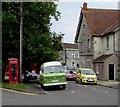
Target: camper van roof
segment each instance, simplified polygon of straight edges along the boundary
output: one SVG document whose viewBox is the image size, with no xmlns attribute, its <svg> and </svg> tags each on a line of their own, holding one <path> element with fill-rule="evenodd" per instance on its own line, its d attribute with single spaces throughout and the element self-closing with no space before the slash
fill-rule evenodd
<svg viewBox="0 0 120 107">
<path fill-rule="evenodd" d="M 57 65 L 61 65 L 62 64 L 58 61 L 51 61 L 53 62 L 48 62 L 44 63 L 44 67 L 49 66 Z"/>
</svg>

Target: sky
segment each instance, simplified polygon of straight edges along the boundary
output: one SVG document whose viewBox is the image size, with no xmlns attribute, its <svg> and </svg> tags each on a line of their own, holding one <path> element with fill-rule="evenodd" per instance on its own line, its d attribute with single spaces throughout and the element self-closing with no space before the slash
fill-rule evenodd
<svg viewBox="0 0 120 107">
<path fill-rule="evenodd" d="M 57 11 L 58 9 L 61 13 L 61 19 L 60 17 L 59 21 L 56 21 L 52 19 L 51 22 L 52 22 L 51 31 L 55 31 L 56 33 L 60 34 L 60 32 L 64 34 L 65 34 L 62 40 L 62 42 L 67 43 L 74 43 L 74 41 L 76 33 L 78 23 L 81 10 L 82 6 L 83 8 L 83 3 L 86 2 L 89 9 L 90 8 L 105 9 L 118 9 L 118 7 L 120 7 L 118 4 L 119 3 L 120 5 L 119 0 L 90 0 L 92 1 L 88 0 L 60 0 L 58 3 Z"/>
</svg>

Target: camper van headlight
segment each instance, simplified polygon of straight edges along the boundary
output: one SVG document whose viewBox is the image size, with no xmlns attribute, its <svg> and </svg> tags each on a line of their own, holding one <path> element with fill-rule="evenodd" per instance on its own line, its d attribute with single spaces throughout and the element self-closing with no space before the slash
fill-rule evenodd
<svg viewBox="0 0 120 107">
<path fill-rule="evenodd" d="M 65 78 L 63 75 L 62 78 Z"/>
</svg>

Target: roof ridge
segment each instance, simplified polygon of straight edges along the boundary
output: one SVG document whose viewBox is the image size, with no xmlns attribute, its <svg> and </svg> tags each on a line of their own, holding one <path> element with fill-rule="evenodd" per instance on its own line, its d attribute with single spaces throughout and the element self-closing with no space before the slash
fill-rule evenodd
<svg viewBox="0 0 120 107">
<path fill-rule="evenodd" d="M 109 9 L 97 8 L 87 8 L 87 10 L 105 10 L 109 11 L 107 10 L 114 11 L 120 11 L 119 9 Z"/>
<path fill-rule="evenodd" d="M 74 43 L 75 44 L 67 43 L 63 43 L 63 47 L 65 48 L 78 49 L 78 45 Z"/>
</svg>

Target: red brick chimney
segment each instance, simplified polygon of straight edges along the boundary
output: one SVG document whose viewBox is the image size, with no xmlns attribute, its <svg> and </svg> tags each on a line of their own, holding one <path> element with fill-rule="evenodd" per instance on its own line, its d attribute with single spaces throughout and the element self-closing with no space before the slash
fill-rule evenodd
<svg viewBox="0 0 120 107">
<path fill-rule="evenodd" d="M 87 3 L 84 2 L 83 6 L 83 10 L 87 10 Z"/>
</svg>

